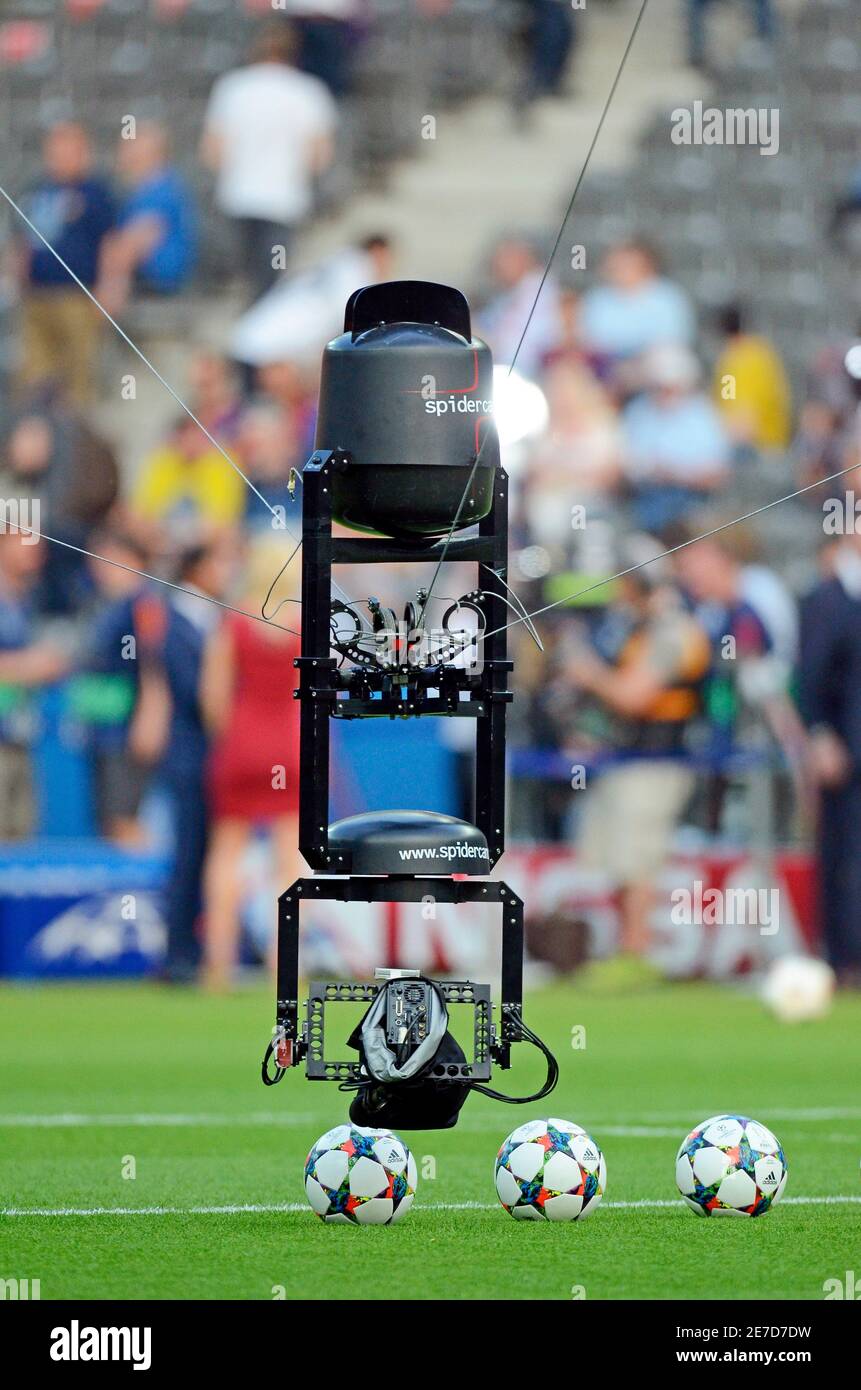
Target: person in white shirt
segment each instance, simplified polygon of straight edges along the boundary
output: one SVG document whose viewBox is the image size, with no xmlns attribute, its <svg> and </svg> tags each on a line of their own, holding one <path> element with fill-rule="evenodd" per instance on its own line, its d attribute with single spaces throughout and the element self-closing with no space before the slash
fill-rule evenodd
<svg viewBox="0 0 861 1390">
<path fill-rule="evenodd" d="M 373 233 L 356 245 L 347 247 L 297 275 L 283 278 L 241 316 L 234 327 L 230 342 L 230 355 L 236 361 L 255 367 L 288 359 L 302 363 L 316 363 L 325 343 L 343 330 L 345 304 L 356 288 L 391 279 L 393 258 L 390 239 L 384 233 Z"/>
<path fill-rule="evenodd" d="M 207 110 L 201 152 L 204 162 L 216 172 L 216 205 L 240 226 L 245 271 L 255 300 L 270 287 L 287 262 L 295 231 L 312 210 L 314 181 L 332 161 L 337 108 L 324 83 L 292 66 L 296 40 L 289 25 L 282 22 L 264 30 L 250 64 L 221 76 L 213 86 Z"/>
</svg>

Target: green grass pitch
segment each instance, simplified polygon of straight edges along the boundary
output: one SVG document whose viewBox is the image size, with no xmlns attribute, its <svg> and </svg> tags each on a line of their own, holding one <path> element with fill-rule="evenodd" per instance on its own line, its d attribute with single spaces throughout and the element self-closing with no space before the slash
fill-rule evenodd
<svg viewBox="0 0 861 1390">
<path fill-rule="evenodd" d="M 1 988 L 0 998 L 0 1276 L 41 1280 L 41 1298 L 159 1299 L 292 1299 L 570 1299 L 581 1288 L 588 1299 L 822 1299 L 824 1281 L 861 1268 L 861 999 L 841 997 L 827 1020 L 794 1027 L 780 1026 L 750 996 L 705 985 L 666 986 L 628 997 L 596 998 L 562 984 L 529 996 L 525 1017 L 559 1055 L 562 1076 L 556 1094 L 535 1106 L 509 1107 L 473 1095 L 454 1130 L 405 1134 L 421 1171 L 415 1205 L 402 1224 L 387 1229 L 322 1225 L 304 1204 L 302 1172 L 305 1153 L 319 1134 L 346 1117 L 346 1098 L 332 1085 L 289 1074 L 275 1090 L 261 1087 L 258 1067 L 271 1022 L 271 993 L 257 988 L 218 1000 L 152 986 Z M 492 1178 L 495 1150 L 517 1123 L 555 1114 L 583 1124 L 605 1149 L 609 1189 L 603 1205 L 583 1224 L 515 1223 L 496 1202 Z M 729 1110 L 750 1114 L 776 1130 L 788 1157 L 789 1179 L 785 1201 L 757 1221 L 697 1219 L 678 1201 L 674 1183 L 675 1150 L 685 1133 L 706 1115 Z M 513 1071 L 497 1075 L 507 1089 L 535 1087 L 540 1059 L 524 1046 Z M 572 1028 L 585 1026 L 585 1049 L 572 1049 Z"/>
</svg>

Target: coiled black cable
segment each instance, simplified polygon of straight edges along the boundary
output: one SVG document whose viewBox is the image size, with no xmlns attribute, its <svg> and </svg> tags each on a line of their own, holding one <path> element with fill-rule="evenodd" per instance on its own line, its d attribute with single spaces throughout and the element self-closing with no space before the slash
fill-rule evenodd
<svg viewBox="0 0 861 1390">
<path fill-rule="evenodd" d="M 529 1042 L 543 1054 L 547 1063 L 547 1072 L 544 1085 L 536 1092 L 526 1097 L 510 1096 L 478 1083 L 472 1083 L 472 1089 L 493 1099 L 510 1104 L 529 1104 L 542 1099 L 554 1089 L 558 1081 L 559 1069 L 557 1060 L 543 1041 L 519 1019 L 518 1026 L 521 1040 Z"/>
<path fill-rule="evenodd" d="M 261 1074 L 264 1085 L 271 1086 L 278 1084 L 284 1076 L 287 1069 L 280 1067 L 276 1060 L 276 1071 L 274 1076 L 269 1070 L 268 1066 L 270 1059 L 274 1055 L 275 1048 L 274 1042 L 270 1041 L 267 1046 L 263 1061 L 261 1067 Z"/>
</svg>

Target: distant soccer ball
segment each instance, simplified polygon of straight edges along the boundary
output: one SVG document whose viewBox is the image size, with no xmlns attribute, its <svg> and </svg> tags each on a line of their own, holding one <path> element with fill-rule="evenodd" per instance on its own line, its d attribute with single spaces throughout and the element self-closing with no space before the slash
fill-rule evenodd
<svg viewBox="0 0 861 1390">
<path fill-rule="evenodd" d="M 770 967 L 763 984 L 761 994 L 766 1005 L 782 1022 L 801 1022 L 823 1017 L 829 1010 L 835 986 L 834 972 L 824 961 L 803 955 L 781 957 Z"/>
<path fill-rule="evenodd" d="M 310 1150 L 305 1165 L 305 1192 L 311 1207 L 322 1220 L 329 1223 L 388 1224 L 398 1221 L 406 1214 L 412 1204 L 417 1184 L 416 1162 L 405 1144 L 388 1130 L 342 1124 L 325 1133 Z"/>
<path fill-rule="evenodd" d="M 528 1122 L 513 1131 L 503 1143 L 496 1158 L 495 1171 L 496 1191 L 503 1206 L 515 1219 L 560 1221 L 581 1219 L 590 1214 L 602 1200 L 607 1180 L 605 1160 L 599 1147 L 580 1126 L 564 1120 L 552 1118 Z"/>
<path fill-rule="evenodd" d="M 698 1216 L 761 1216 L 783 1195 L 788 1173 L 785 1156 L 776 1137 L 762 1124 L 743 1116 L 728 1114 L 713 1117 L 702 1122 L 682 1142 L 676 1158 L 676 1182 L 685 1202 Z"/>
</svg>

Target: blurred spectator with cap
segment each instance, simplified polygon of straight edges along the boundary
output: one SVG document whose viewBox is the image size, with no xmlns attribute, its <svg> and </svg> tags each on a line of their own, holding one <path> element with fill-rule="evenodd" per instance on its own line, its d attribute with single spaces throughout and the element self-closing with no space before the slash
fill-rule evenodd
<svg viewBox="0 0 861 1390">
<path fill-rule="evenodd" d="M 565 677 L 588 699 L 586 709 L 579 717 L 593 739 L 622 758 L 588 774 L 579 847 L 586 865 L 606 872 L 619 894 L 621 964 L 609 966 L 613 983 L 636 983 L 653 975 L 642 959 L 649 948 L 655 877 L 664 864 L 677 823 L 694 789 L 695 774 L 681 759 L 687 729 L 701 709 L 701 686 L 711 662 L 708 635 L 695 617 L 686 611 L 672 583 L 671 569 L 656 538 L 639 534 L 627 538 L 620 547 L 618 568 L 634 570 L 619 579 L 604 624 L 595 634 L 594 646 L 575 649 L 567 660 Z"/>
<path fill-rule="evenodd" d="M 332 163 L 337 112 L 332 96 L 322 81 L 294 67 L 295 35 L 288 22 L 274 22 L 260 35 L 250 64 L 219 77 L 213 86 L 206 115 L 201 155 L 217 176 L 216 199 L 219 209 L 238 224 L 242 242 L 242 259 L 255 301 L 275 282 L 280 268 L 274 248 L 283 247 L 283 262 L 289 261 L 294 235 L 313 207 L 314 180 Z"/>
<path fill-rule="evenodd" d="M 604 257 L 600 267 L 601 282 L 589 289 L 583 297 L 580 322 L 582 337 L 587 348 L 615 364 L 634 358 L 657 345 L 670 344 L 691 345 L 695 331 L 694 314 L 688 297 L 678 285 L 662 276 L 657 253 L 644 241 L 636 239 L 612 247 Z"/>
<path fill-rule="evenodd" d="M 22 353 L 19 382 L 26 387 L 48 382 L 57 383 L 77 405 L 86 405 L 94 394 L 102 320 L 97 310 L 68 273 L 70 269 L 89 290 L 95 288 L 102 245 L 114 223 L 114 204 L 107 181 L 93 171 L 92 150 L 87 132 L 77 122 L 62 122 L 50 128 L 43 145 L 44 174 L 21 202 L 28 217 L 69 269 L 28 229 L 21 243 L 20 258 L 22 281 Z"/>
<path fill-rule="evenodd" d="M 647 391 L 629 402 L 623 413 L 627 478 L 633 493 L 635 514 L 639 525 L 655 532 L 684 517 L 690 510 L 728 482 L 731 458 L 730 442 L 714 405 L 699 388 L 700 368 L 695 354 L 684 346 L 668 344 L 650 349 L 641 362 Z"/>
<path fill-rule="evenodd" d="M 131 136 L 119 139 L 117 163 L 120 176 L 128 190 L 119 207 L 116 229 L 104 240 L 101 250 L 97 297 L 110 313 L 121 311 L 132 294 L 163 297 L 177 294 L 187 287 L 195 265 L 197 250 L 197 212 L 193 196 L 182 175 L 167 162 L 168 139 L 163 127 L 153 122 L 141 122 Z"/>
</svg>

